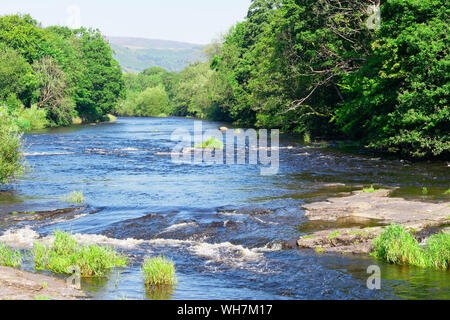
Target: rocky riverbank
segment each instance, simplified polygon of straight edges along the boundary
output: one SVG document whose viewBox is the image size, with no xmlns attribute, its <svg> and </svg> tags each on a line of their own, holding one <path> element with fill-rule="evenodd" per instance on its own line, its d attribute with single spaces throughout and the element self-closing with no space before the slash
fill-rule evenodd
<svg viewBox="0 0 450 320">
<path fill-rule="evenodd" d="M 32 273 L 7 267 L 0 267 L 0 300 L 64 300 L 87 299 L 88 297 L 85 293 L 79 290 L 69 287 L 64 280 L 59 279 L 44 275 Z"/>
<path fill-rule="evenodd" d="M 372 240 L 382 233 L 386 225 L 399 224 L 407 228 L 419 238 L 443 230 L 447 230 L 450 223 L 450 202 L 436 203 L 415 201 L 398 198 L 389 198 L 390 190 L 381 190 L 374 192 L 355 192 L 351 196 L 340 198 L 332 198 L 325 201 L 304 205 L 305 215 L 308 219 L 306 226 L 315 231 L 295 241 L 297 246 L 304 249 L 314 249 L 318 252 L 355 253 L 368 253 L 372 251 Z"/>
</svg>

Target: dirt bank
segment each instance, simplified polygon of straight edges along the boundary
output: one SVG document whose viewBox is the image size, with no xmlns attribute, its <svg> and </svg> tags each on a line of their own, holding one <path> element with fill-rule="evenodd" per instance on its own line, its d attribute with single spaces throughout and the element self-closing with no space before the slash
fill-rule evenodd
<svg viewBox="0 0 450 320">
<path fill-rule="evenodd" d="M 378 236 L 388 224 L 401 224 L 416 234 L 427 234 L 427 230 L 439 231 L 450 224 L 450 202 L 440 203 L 421 202 L 389 197 L 391 190 L 382 190 L 373 193 L 355 192 L 352 196 L 341 198 L 331 198 L 326 201 L 309 204 L 302 208 L 307 211 L 305 215 L 309 220 L 306 224 L 313 232 L 297 240 L 296 245 L 301 248 L 314 249 L 321 252 L 356 253 L 369 253 L 372 249 L 372 240 Z M 319 230 L 313 231 L 315 227 Z"/>
<path fill-rule="evenodd" d="M 89 297 L 81 291 L 68 287 L 65 281 L 44 275 L 36 274 L 7 267 L 0 267 L 0 300 L 65 300 L 86 299 Z"/>
</svg>

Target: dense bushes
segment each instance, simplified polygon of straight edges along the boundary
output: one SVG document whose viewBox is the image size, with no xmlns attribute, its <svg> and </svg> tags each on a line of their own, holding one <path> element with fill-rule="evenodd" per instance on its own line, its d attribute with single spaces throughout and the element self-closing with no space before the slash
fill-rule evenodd
<svg viewBox="0 0 450 320">
<path fill-rule="evenodd" d="M 0 101 L 9 108 L 14 108 L 8 104 L 11 96 L 16 97 L 27 109 L 34 105 L 39 109 L 45 109 L 49 125 L 56 126 L 72 124 L 72 119 L 80 117 L 86 121 L 93 121 L 104 120 L 106 115 L 111 111 L 123 94 L 124 85 L 120 66 L 112 57 L 111 49 L 98 30 L 91 30 L 83 29 L 73 30 L 63 27 L 54 27 L 44 28 L 28 15 L 11 15 L 0 17 Z"/>
<path fill-rule="evenodd" d="M 176 114 L 228 119 L 241 125 L 261 127 L 277 127 L 287 131 L 309 134 L 314 137 L 349 139 L 357 140 L 372 148 L 414 158 L 445 157 L 450 154 L 450 113 L 448 105 L 449 87 L 449 24 L 450 6 L 447 1 L 387 0 L 381 4 L 381 30 L 370 30 L 365 23 L 368 19 L 367 10 L 374 1 L 322 0 L 253 0 L 246 20 L 232 27 L 207 63 L 194 65 L 180 73 L 175 96 Z M 207 69 L 208 63 L 213 72 Z"/>
</svg>

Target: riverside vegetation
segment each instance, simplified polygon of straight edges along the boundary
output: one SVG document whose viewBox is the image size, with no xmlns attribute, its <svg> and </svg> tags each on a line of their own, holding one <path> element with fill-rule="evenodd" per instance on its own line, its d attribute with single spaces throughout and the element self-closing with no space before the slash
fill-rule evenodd
<svg viewBox="0 0 450 320">
<path fill-rule="evenodd" d="M 293 132 L 303 135 L 306 141 L 326 139 L 354 140 L 352 144 L 415 159 L 432 158 L 447 158 L 450 154 L 450 113 L 448 105 L 450 73 L 448 69 L 449 53 L 449 26 L 450 6 L 448 1 L 436 0 L 386 0 L 381 3 L 381 23 L 379 31 L 368 29 L 366 23 L 368 19 L 367 8 L 374 3 L 370 0 L 353 1 L 341 0 L 253 0 L 245 21 L 235 24 L 223 38 L 205 48 L 206 62 L 193 64 L 177 74 L 160 68 L 150 68 L 137 75 L 125 75 L 127 98 L 120 101 L 115 111 L 119 115 L 176 115 L 230 121 L 241 126 L 264 128 L 280 128 L 285 132 Z"/>
</svg>

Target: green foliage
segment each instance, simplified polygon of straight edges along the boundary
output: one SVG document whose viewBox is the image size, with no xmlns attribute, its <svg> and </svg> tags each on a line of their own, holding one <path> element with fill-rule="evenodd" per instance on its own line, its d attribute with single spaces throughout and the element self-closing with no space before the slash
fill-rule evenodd
<svg viewBox="0 0 450 320">
<path fill-rule="evenodd" d="M 176 275 L 174 263 L 168 259 L 159 256 L 154 258 L 146 258 L 142 266 L 142 270 L 144 274 L 145 282 L 146 285 L 151 287 L 158 286 L 172 286 L 177 284 L 177 280 Z"/>
<path fill-rule="evenodd" d="M 148 88 L 137 96 L 135 102 L 135 115 L 142 117 L 166 117 L 170 113 L 169 106 L 169 102 L 167 94 L 163 86 L 159 86 L 152 88 Z"/>
<path fill-rule="evenodd" d="M 328 238 L 329 241 L 330 239 L 330 241 L 338 237 L 341 233 L 338 231 L 334 231 L 336 232 L 331 233 Z"/>
<path fill-rule="evenodd" d="M 62 199 L 64 200 L 64 201 L 73 203 L 80 204 L 84 202 L 84 197 L 82 192 L 80 191 L 74 191 Z"/>
<path fill-rule="evenodd" d="M 10 182 L 21 175 L 24 171 L 22 152 L 21 133 L 16 120 L 9 113 L 7 107 L 0 107 L 0 184 L 5 184 Z"/>
<path fill-rule="evenodd" d="M 362 192 L 363 191 L 365 193 L 375 193 L 377 191 L 372 184 L 369 188 L 363 188 Z"/>
<path fill-rule="evenodd" d="M 450 262 L 450 235 L 446 233 L 441 233 L 433 236 L 428 239 L 427 247 L 423 248 L 419 245 L 417 241 L 403 226 L 397 225 L 392 225 L 382 234 L 373 241 L 374 249 L 372 255 L 377 258 L 384 260 L 390 263 L 404 265 L 412 265 L 420 267 L 447 270 Z"/>
<path fill-rule="evenodd" d="M 2 244 L 0 244 L 0 266 L 3 266 L 17 268 L 21 266 L 22 258 L 21 252 L 18 250 L 14 250 Z"/>
<path fill-rule="evenodd" d="M 103 276 L 109 272 L 113 267 L 125 267 L 128 263 L 128 258 L 111 248 L 103 247 L 95 245 L 83 246 L 79 245 L 75 239 L 71 234 L 55 231 L 55 239 L 52 245 L 48 248 L 43 244 L 36 242 L 33 251 L 35 266 L 37 270 L 42 270 L 46 269 L 58 274 L 70 274 L 70 267 L 79 267 L 81 276 L 84 277 L 98 277 Z"/>
<path fill-rule="evenodd" d="M 224 143 L 221 141 L 215 138 L 212 137 L 207 140 L 203 142 L 200 144 L 194 146 L 195 148 L 210 149 L 215 149 L 222 150 L 224 147 Z"/>
<path fill-rule="evenodd" d="M 55 126 L 68 125 L 72 124 L 72 119 L 79 116 L 86 121 L 97 121 L 105 120 L 105 115 L 109 113 L 123 95 L 124 85 L 120 66 L 112 57 L 112 51 L 108 42 L 104 40 L 99 31 L 83 29 L 74 30 L 64 27 L 54 27 L 44 28 L 28 15 L 11 15 L 0 17 L 0 101 L 5 100 L 11 95 L 15 95 L 27 109 L 34 103 L 38 108 L 47 110 L 48 125 Z"/>
</svg>

